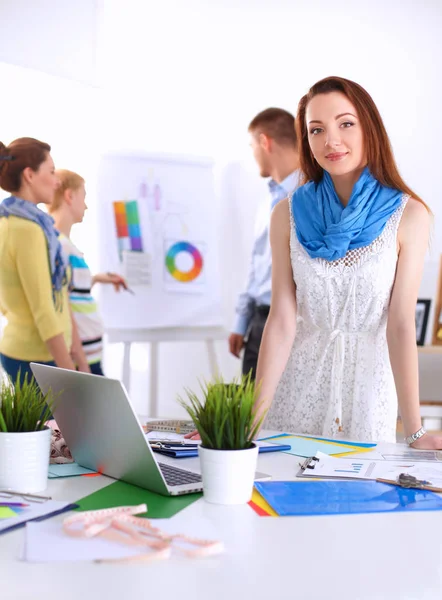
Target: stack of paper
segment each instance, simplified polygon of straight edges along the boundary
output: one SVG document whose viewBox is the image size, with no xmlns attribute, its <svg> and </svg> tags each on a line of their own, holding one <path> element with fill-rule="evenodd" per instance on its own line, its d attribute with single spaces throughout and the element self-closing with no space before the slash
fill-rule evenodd
<svg viewBox="0 0 442 600">
<path fill-rule="evenodd" d="M 102 537 L 84 538 L 71 537 L 64 533 L 60 522 L 49 522 L 47 523 L 29 523 L 26 528 L 26 533 L 22 556 L 23 560 L 30 562 L 90 561 L 101 560 L 116 560 L 138 556 L 147 552 L 145 547 L 125 545 Z M 210 521 L 203 517 L 180 516 L 172 519 L 159 519 L 155 520 L 154 526 L 167 534 L 182 534 L 192 538 L 207 540 L 221 541 L 220 537 Z"/>
</svg>

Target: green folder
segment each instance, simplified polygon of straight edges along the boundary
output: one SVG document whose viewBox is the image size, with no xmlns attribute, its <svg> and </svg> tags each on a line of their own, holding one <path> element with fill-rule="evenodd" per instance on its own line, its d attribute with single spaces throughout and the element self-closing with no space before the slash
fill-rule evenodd
<svg viewBox="0 0 442 600">
<path fill-rule="evenodd" d="M 155 493 L 121 481 L 117 481 L 75 502 L 80 506 L 77 510 L 82 511 L 94 510 L 131 505 L 146 504 L 148 508 L 148 512 L 136 516 L 151 518 L 169 518 L 188 506 L 202 497 L 202 493 L 187 494 L 178 496 L 163 496 Z"/>
</svg>

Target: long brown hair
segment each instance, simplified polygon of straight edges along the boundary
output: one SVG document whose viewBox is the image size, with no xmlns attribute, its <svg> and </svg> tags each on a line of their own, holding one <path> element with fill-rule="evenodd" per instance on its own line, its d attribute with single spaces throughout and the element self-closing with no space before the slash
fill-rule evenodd
<svg viewBox="0 0 442 600">
<path fill-rule="evenodd" d="M 303 183 L 310 181 L 319 182 L 323 175 L 323 170 L 313 157 L 308 140 L 308 130 L 306 122 L 306 110 L 309 103 L 316 95 L 337 92 L 344 94 L 354 106 L 357 112 L 362 128 L 368 167 L 374 178 L 387 187 L 399 190 L 426 205 L 406 184 L 401 177 L 395 161 L 389 138 L 380 114 L 372 98 L 364 88 L 355 82 L 339 77 L 327 77 L 314 84 L 305 96 L 299 101 L 296 122 L 299 143 L 300 165 L 303 177 Z"/>
<path fill-rule="evenodd" d="M 46 160 L 51 148 L 48 144 L 32 138 L 20 138 L 13 141 L 7 146 L 0 142 L 0 187 L 11 193 L 17 192 L 20 188 L 22 183 L 22 174 L 25 168 L 30 167 L 33 171 L 37 171 L 41 164 Z"/>
</svg>

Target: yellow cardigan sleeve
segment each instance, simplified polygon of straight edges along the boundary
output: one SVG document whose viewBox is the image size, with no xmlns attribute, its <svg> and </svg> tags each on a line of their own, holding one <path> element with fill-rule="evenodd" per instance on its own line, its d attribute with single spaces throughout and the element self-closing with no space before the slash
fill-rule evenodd
<svg viewBox="0 0 442 600">
<path fill-rule="evenodd" d="M 33 318 L 42 340 L 47 341 L 55 336 L 63 333 L 63 329 L 57 316 L 53 299 L 52 285 L 47 243 L 43 230 L 36 224 L 32 223 L 26 229 L 26 235 L 19 235 L 14 244 L 17 271 Z"/>
</svg>

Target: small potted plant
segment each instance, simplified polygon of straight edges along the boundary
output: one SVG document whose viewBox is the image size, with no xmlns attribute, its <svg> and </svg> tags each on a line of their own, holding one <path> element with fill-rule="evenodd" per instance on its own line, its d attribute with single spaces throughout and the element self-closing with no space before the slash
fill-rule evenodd
<svg viewBox="0 0 442 600">
<path fill-rule="evenodd" d="M 204 495 L 206 501 L 218 504 L 240 504 L 248 502 L 252 495 L 258 452 L 258 448 L 253 441 L 261 425 L 264 415 L 257 420 L 257 413 L 255 405 L 256 392 L 254 383 L 248 375 L 238 383 L 224 383 L 221 378 L 214 383 L 207 383 L 202 386 L 203 402 L 191 390 L 186 390 L 187 399 L 178 398 L 180 403 L 190 416 L 201 438 L 201 445 L 199 449 Z"/>
<path fill-rule="evenodd" d="M 32 377 L 29 381 L 27 375 L 21 383 L 19 375 L 14 386 L 9 380 L 1 382 L 0 389 L 0 490 L 10 490 L 22 493 L 32 493 L 42 491 L 47 487 L 47 481 L 50 452 L 51 430 L 45 424 L 53 409 L 53 399 L 51 391 L 44 395 Z"/>
</svg>

